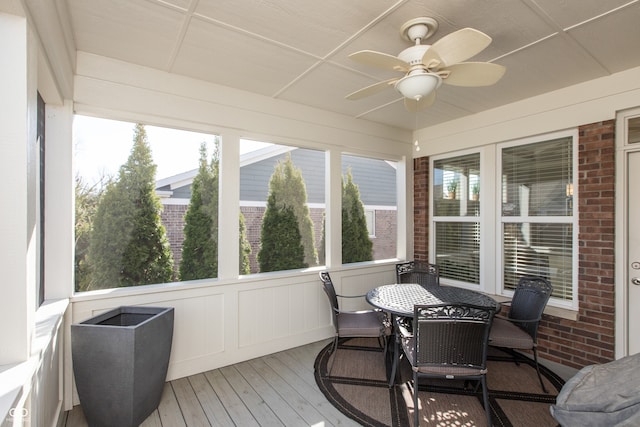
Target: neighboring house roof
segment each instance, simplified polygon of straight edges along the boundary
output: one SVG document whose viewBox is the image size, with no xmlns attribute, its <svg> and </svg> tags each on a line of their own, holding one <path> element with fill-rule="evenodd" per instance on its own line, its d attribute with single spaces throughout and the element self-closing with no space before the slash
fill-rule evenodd
<svg viewBox="0 0 640 427">
<path fill-rule="evenodd" d="M 269 183 L 276 161 L 286 159 L 287 152 L 291 154 L 291 158 L 295 167 L 301 170 L 306 186 L 308 204 L 324 204 L 325 190 L 325 152 L 316 150 L 302 149 L 275 145 L 242 155 L 240 163 L 240 199 L 244 202 L 258 202 L 265 203 L 268 195 Z M 354 182 L 358 185 L 362 202 L 366 205 L 389 206 L 396 206 L 396 170 L 394 162 L 346 155 L 342 159 L 343 175 L 350 167 Z M 198 171 L 198 168 L 156 181 L 156 191 L 166 204 L 170 198 L 189 201 L 191 184 Z"/>
</svg>

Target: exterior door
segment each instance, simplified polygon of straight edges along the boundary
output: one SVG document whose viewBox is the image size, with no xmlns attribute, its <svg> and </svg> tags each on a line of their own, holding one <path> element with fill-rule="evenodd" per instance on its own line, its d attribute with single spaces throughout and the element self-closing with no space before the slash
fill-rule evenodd
<svg viewBox="0 0 640 427">
<path fill-rule="evenodd" d="M 628 213 L 627 217 L 628 221 L 628 256 L 626 260 L 628 294 L 629 296 L 629 304 L 628 309 L 629 317 L 628 330 L 629 354 L 640 353 L 640 152 L 629 152 L 627 156 L 627 181 Z"/>
</svg>

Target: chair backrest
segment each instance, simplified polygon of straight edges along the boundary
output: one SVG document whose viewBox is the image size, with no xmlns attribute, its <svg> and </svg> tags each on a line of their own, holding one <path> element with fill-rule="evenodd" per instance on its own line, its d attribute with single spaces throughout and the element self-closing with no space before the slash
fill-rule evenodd
<svg viewBox="0 0 640 427">
<path fill-rule="evenodd" d="M 537 319 L 537 322 L 516 323 L 523 329 L 535 340 L 539 323 L 546 305 L 551 295 L 553 288 L 549 281 L 541 277 L 529 276 L 525 276 L 520 278 L 512 299 L 511 305 L 508 316 L 511 320 L 530 320 Z"/>
<path fill-rule="evenodd" d="M 323 288 L 328 298 L 331 305 L 331 309 L 333 321 L 333 323 L 337 331 L 338 324 L 337 319 L 337 315 L 339 307 L 338 304 L 338 300 L 333 283 L 328 271 L 323 271 L 318 274 L 323 284 Z"/>
<path fill-rule="evenodd" d="M 396 264 L 396 273 L 397 283 L 417 283 L 423 286 L 439 286 L 439 265 L 416 261 L 410 261 L 408 262 Z"/>
<path fill-rule="evenodd" d="M 494 313 L 493 309 L 485 307 L 462 304 L 445 303 L 434 305 L 414 305 L 414 341 L 417 366 L 431 366 L 476 368 L 480 371 L 486 369 L 489 334 Z"/>
</svg>

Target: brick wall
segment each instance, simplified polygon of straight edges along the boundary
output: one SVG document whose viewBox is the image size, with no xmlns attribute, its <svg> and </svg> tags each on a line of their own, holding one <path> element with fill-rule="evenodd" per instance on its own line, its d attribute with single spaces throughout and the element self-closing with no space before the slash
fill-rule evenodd
<svg viewBox="0 0 640 427">
<path fill-rule="evenodd" d="M 161 215 L 161 221 L 165 228 L 172 253 L 174 261 L 174 276 L 177 278 L 182 255 L 182 244 L 184 240 L 184 234 L 183 230 L 184 224 L 184 217 L 186 213 L 187 207 L 186 205 L 164 205 Z"/>
<path fill-rule="evenodd" d="M 578 198 L 576 205 L 579 222 L 578 226 L 579 248 L 578 295 L 579 309 L 576 321 L 545 315 L 539 329 L 539 354 L 543 358 L 576 368 L 591 364 L 608 362 L 614 359 L 614 337 L 615 305 L 614 290 L 615 186 L 615 122 L 613 120 L 581 126 L 579 130 L 578 153 Z M 429 161 L 427 157 L 414 159 L 414 251 L 416 259 L 428 259 L 428 241 Z"/>
<path fill-rule="evenodd" d="M 375 212 L 376 224 L 376 236 L 372 239 L 374 259 L 396 258 L 396 250 L 397 210 L 380 210 Z M 167 231 L 167 235 L 174 259 L 174 270 L 177 276 L 181 259 L 182 244 L 184 240 L 184 217 L 188 205 L 165 205 L 161 216 L 161 220 Z M 245 224 L 248 240 L 251 246 L 250 263 L 250 270 L 253 274 L 259 271 L 257 256 L 260 248 L 261 226 L 265 207 L 240 207 L 245 219 Z M 316 245 L 320 253 L 324 209 L 310 209 L 310 214 L 314 227 Z"/>
<path fill-rule="evenodd" d="M 427 262 L 428 260 L 429 219 L 429 157 L 414 158 L 414 247 L 414 259 Z"/>
<path fill-rule="evenodd" d="M 539 352 L 545 358 L 578 368 L 591 364 L 608 362 L 614 359 L 614 347 L 615 297 L 614 293 L 615 187 L 615 141 L 614 136 L 615 122 L 612 120 L 581 126 L 579 130 L 578 157 L 578 181 L 579 199 L 577 203 L 579 223 L 578 229 L 579 247 L 578 294 L 579 307 L 578 318 L 575 322 L 549 316 L 545 316 L 539 332 Z"/>
<path fill-rule="evenodd" d="M 245 219 L 247 238 L 251 247 L 251 253 L 249 257 L 250 261 L 250 269 L 251 273 L 255 273 L 259 272 L 259 264 L 257 258 L 260 248 L 260 244 L 262 221 L 265 207 L 240 207 Z M 314 226 L 314 231 L 316 247 L 319 248 L 321 242 L 322 232 L 322 222 L 324 209 L 310 209 L 310 216 Z"/>
<path fill-rule="evenodd" d="M 396 254 L 396 249 L 397 211 L 379 210 L 375 212 L 376 224 L 376 236 L 372 238 L 374 259 L 380 259 L 395 258 Z M 260 207 L 250 208 L 242 207 L 241 209 L 244 215 L 248 233 L 248 239 L 252 248 L 252 252 L 250 258 L 251 272 L 255 273 L 259 271 L 257 257 L 260 247 L 260 236 L 262 219 L 265 208 Z M 324 209 L 311 208 L 310 211 L 310 216 L 314 225 L 314 229 L 316 246 L 320 258 L 322 231 Z"/>
<path fill-rule="evenodd" d="M 260 240 L 262 219 L 265 208 L 263 207 L 241 207 L 241 212 L 244 214 L 247 237 L 251 247 L 251 252 L 249 256 L 250 264 L 250 271 L 255 272 L 259 271 L 257 257 L 259 250 L 259 244 Z"/>
<path fill-rule="evenodd" d="M 397 210 L 375 210 L 375 236 L 371 239 L 373 243 L 373 256 L 375 260 L 395 258 L 397 253 L 396 249 L 397 245 Z"/>
</svg>

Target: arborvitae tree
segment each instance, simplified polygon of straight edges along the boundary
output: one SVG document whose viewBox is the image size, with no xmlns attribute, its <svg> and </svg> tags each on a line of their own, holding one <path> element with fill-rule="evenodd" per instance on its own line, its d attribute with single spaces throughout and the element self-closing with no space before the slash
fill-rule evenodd
<svg viewBox="0 0 640 427">
<path fill-rule="evenodd" d="M 161 204 L 154 190 L 156 166 L 153 162 L 144 126 L 137 123 L 134 133 L 133 146 L 127 162 L 121 166 L 115 183 L 108 185 L 97 209 L 88 257 L 91 267 L 93 289 L 167 282 L 173 280 L 173 261 L 165 229 L 160 220 Z"/>
<path fill-rule="evenodd" d="M 321 240 L 320 243 L 318 255 L 320 265 L 325 265 L 326 263 L 326 213 L 323 213 L 322 228 Z"/>
<path fill-rule="evenodd" d="M 246 229 L 245 218 L 241 211 L 239 214 L 239 248 L 240 266 L 240 270 L 239 274 L 243 275 L 250 274 L 250 260 L 251 246 L 247 236 Z"/>
<path fill-rule="evenodd" d="M 107 185 L 103 196 L 98 205 L 94 220 L 87 259 L 89 264 L 91 277 L 88 289 L 99 289 L 121 287 L 121 279 L 120 275 L 122 258 L 126 244 L 129 239 L 133 226 L 131 213 L 133 209 L 133 205 L 130 200 L 122 195 L 122 190 L 114 181 Z"/>
<path fill-rule="evenodd" d="M 257 256 L 261 272 L 278 271 L 308 267 L 304 260 L 304 249 L 298 229 L 297 222 L 293 207 L 276 203 L 276 195 L 272 192 L 268 198 L 267 206 L 263 220 L 261 235 L 261 248 Z"/>
<path fill-rule="evenodd" d="M 103 176 L 95 185 L 88 185 L 80 176 L 76 176 L 75 181 L 75 273 L 75 290 L 79 292 L 91 289 L 91 273 L 87 259 L 94 219 L 99 202 L 104 193 L 106 185 L 110 183 L 110 178 Z"/>
<path fill-rule="evenodd" d="M 192 184 L 190 205 L 185 216 L 183 255 L 180 267 L 180 280 L 189 280 L 218 277 L 218 233 L 219 181 L 219 151 L 217 140 L 211 162 L 207 165 L 207 152 L 205 143 L 201 143 L 199 170 Z M 240 274 L 250 274 L 249 256 L 251 249 L 246 233 L 244 217 L 240 212 L 239 217 L 239 240 Z"/>
<path fill-rule="evenodd" d="M 285 206 L 292 208 L 295 216 L 302 244 L 304 248 L 304 261 L 307 266 L 314 266 L 318 264 L 318 257 L 315 245 L 315 237 L 313 224 L 307 204 L 307 198 L 306 187 L 301 170 L 295 167 L 289 153 L 284 160 L 277 163 L 269 184 L 270 195 L 275 193 L 276 207 L 281 209 Z"/>
<path fill-rule="evenodd" d="M 361 201 L 358 187 L 353 181 L 351 170 L 347 170 L 346 183 L 344 177 L 342 183 L 342 262 L 346 264 L 356 262 L 369 261 L 373 259 L 372 243 L 369 237 L 363 203 Z"/>
<path fill-rule="evenodd" d="M 191 185 L 191 200 L 187 211 L 185 215 L 184 238 L 182 249 L 182 258 L 179 270 L 180 281 L 217 277 L 218 263 L 217 232 L 217 210 L 212 212 L 212 197 L 216 199 L 215 205 L 217 209 L 217 188 L 213 188 L 215 180 L 212 164 L 217 161 L 217 152 L 214 152 L 212 163 L 207 164 L 207 154 L 206 145 L 203 141 L 200 148 L 199 170 Z"/>
<path fill-rule="evenodd" d="M 345 186 L 344 177 L 342 181 L 342 253 L 343 263 L 348 263 L 371 260 L 373 259 L 372 250 L 372 243 L 368 236 L 368 231 L 365 218 L 363 205 L 360 199 L 358 187 L 353 181 L 350 169 L 347 173 L 347 182 Z M 319 259 L 321 264 L 326 263 L 326 215 L 323 215 L 322 234 L 320 246 Z"/>
</svg>

